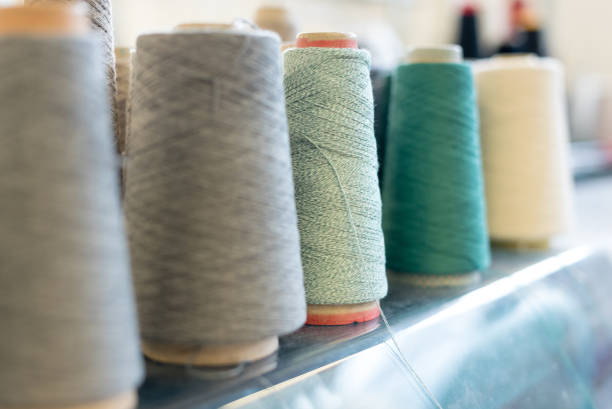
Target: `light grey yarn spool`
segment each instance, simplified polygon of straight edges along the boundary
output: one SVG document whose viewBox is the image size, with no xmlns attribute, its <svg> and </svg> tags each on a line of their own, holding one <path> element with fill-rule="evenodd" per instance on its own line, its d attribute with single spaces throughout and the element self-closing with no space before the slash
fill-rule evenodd
<svg viewBox="0 0 612 409">
<path fill-rule="evenodd" d="M 87 403 L 105 401 L 134 390 L 142 379 L 142 366 L 138 346 L 137 324 L 129 273 L 127 245 L 124 235 L 116 176 L 116 161 L 111 138 L 111 125 L 98 40 L 88 37 L 57 36 L 53 37 L 11 35 L 0 38 L 0 144 L 0 223 L 2 230 L 0 237 L 0 324 L 0 407 L 88 407 Z M 116 402 L 103 407 L 125 407 Z"/>
<path fill-rule="evenodd" d="M 115 134 L 115 138 L 118 138 L 119 131 L 116 116 L 116 111 L 114 97 L 117 91 L 116 81 L 114 43 L 111 0 L 23 0 L 26 6 L 30 5 L 60 3 L 61 4 L 74 3 L 78 3 L 82 1 L 87 4 L 88 12 L 94 31 L 100 35 L 102 39 L 104 61 L 103 62 L 106 68 L 106 79 L 109 89 L 109 96 L 112 109 Z M 116 140 L 117 148 L 119 149 L 118 140 Z"/>
<path fill-rule="evenodd" d="M 305 301 L 284 101 L 278 36 L 267 32 L 211 29 L 183 32 L 143 35 L 138 39 L 131 107 L 131 117 L 125 206 L 127 213 L 132 259 L 145 353 L 154 359 L 166 362 L 206 365 L 228 364 L 243 359 L 230 357 L 224 362 L 211 360 L 209 352 L 225 345 L 250 345 L 296 330 L 305 321 Z M 268 353 L 273 352 L 276 344 L 268 342 Z M 164 347 L 175 352 L 163 353 Z"/>
</svg>

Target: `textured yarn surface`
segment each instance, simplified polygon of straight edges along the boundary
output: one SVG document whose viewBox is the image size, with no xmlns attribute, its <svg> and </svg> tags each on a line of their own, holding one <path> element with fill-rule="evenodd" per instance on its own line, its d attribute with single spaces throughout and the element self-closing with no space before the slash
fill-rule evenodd
<svg viewBox="0 0 612 409">
<path fill-rule="evenodd" d="M 349 49 L 305 48 L 286 50 L 285 55 L 285 87 L 300 234 L 307 300 L 311 304 L 348 304 L 378 300 L 386 295 L 387 287 L 385 272 L 384 241 L 381 226 L 381 202 L 377 176 L 378 166 L 376 145 L 373 128 L 373 104 L 369 68 L 370 58 L 367 51 Z"/>
<path fill-rule="evenodd" d="M 0 160 L 0 259 L 2 263 L 0 272 L 0 407 L 63 407 L 109 398 L 136 388 L 142 376 L 136 317 L 130 278 L 128 254 L 121 213 L 116 175 L 117 165 L 111 138 L 111 125 L 98 42 L 91 39 L 14 37 L 0 39 Z"/>
<path fill-rule="evenodd" d="M 490 233 L 492 238 L 500 240 L 545 240 L 568 229 L 571 224 L 573 211 L 572 196 L 572 180 L 568 157 L 569 149 L 568 125 L 565 104 L 563 73 L 560 63 L 551 59 L 524 56 L 497 58 L 478 64 L 476 72 L 481 122 L 481 133 Z"/>
<path fill-rule="evenodd" d="M 386 142 L 386 138 L 388 123 L 390 93 L 391 87 L 391 72 L 387 70 L 373 68 L 370 75 L 372 82 L 374 102 L 374 128 L 377 146 L 377 152 L 379 164 L 379 172 L 378 170 L 379 183 L 382 190 L 383 182 L 384 161 Z"/>
<path fill-rule="evenodd" d="M 117 148 L 120 154 L 125 153 L 127 126 L 129 93 L 132 67 L 132 50 L 128 48 L 119 48 L 115 50 L 116 62 L 117 93 L 115 97 L 116 119 L 116 132 Z"/>
<path fill-rule="evenodd" d="M 101 36 L 103 53 L 104 58 L 103 63 L 106 68 L 106 81 L 108 85 L 108 96 L 112 109 L 113 120 L 115 128 L 115 138 L 117 138 L 117 124 L 114 97 L 116 93 L 116 81 L 115 64 L 114 43 L 111 0 L 24 0 L 24 5 L 31 5 L 49 3 L 65 3 L 63 4 L 76 3 L 81 1 L 88 5 L 88 15 L 91 21 L 93 29 Z"/>
<path fill-rule="evenodd" d="M 398 272 L 440 275 L 466 273 L 481 270 L 488 266 L 490 259 L 486 221 L 476 100 L 470 67 L 463 64 L 420 64 L 399 65 L 393 79 L 386 156 L 385 179 L 383 193 L 383 223 L 387 248 L 387 265 L 389 269 Z"/>
<path fill-rule="evenodd" d="M 195 345 L 250 341 L 292 332 L 305 322 L 305 304 L 297 222 L 284 100 L 278 37 L 268 32 L 210 31 L 143 35 L 138 40 L 132 101 L 131 127 L 127 175 L 126 206 L 133 266 L 143 338 L 148 341 Z"/>
</svg>

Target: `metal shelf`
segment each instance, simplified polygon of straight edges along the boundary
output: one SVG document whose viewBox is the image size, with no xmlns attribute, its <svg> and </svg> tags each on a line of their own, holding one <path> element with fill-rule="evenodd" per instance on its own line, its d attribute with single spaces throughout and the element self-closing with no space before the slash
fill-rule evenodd
<svg viewBox="0 0 612 409">
<path fill-rule="evenodd" d="M 258 363 L 215 371 L 147 363 L 148 378 L 140 391 L 140 407 L 144 409 L 213 408 L 227 404 L 226 408 L 404 408 L 409 401 L 412 408 L 436 408 L 413 371 L 417 374 L 443 408 L 592 408 L 605 392 L 606 388 L 597 388 L 612 376 L 612 321 L 606 319 L 606 314 L 611 311 L 612 267 L 604 254 L 586 247 L 577 248 L 540 253 L 495 252 L 493 265 L 481 282 L 470 288 L 437 290 L 416 289 L 392 278 L 390 295 L 383 301 L 382 306 L 390 324 L 390 331 L 381 320 L 342 327 L 304 327 L 296 333 L 281 339 L 281 347 L 277 355 Z"/>
<path fill-rule="evenodd" d="M 612 266 L 605 251 L 569 242 L 549 252 L 494 251 L 492 267 L 483 276 L 481 281 L 468 288 L 446 289 L 416 289 L 395 278 L 390 278 L 390 294 L 380 303 L 391 327 L 380 320 L 362 324 L 337 327 L 305 327 L 293 334 L 282 338 L 279 353 L 261 362 L 217 371 L 147 363 L 147 379 L 139 392 L 141 409 L 204 409 L 208 408 L 243 409 L 285 408 L 296 409 L 386 408 L 437 408 L 424 386 L 445 409 L 483 409 L 496 408 L 563 409 L 612 408 L 612 321 L 608 318 L 612 307 Z M 602 231 L 610 233 L 609 213 L 612 197 L 612 178 L 577 178 L 578 229 L 570 240 L 605 242 Z M 603 176 L 600 170 L 592 174 Z M 607 244 L 612 251 L 612 239 Z"/>
</svg>

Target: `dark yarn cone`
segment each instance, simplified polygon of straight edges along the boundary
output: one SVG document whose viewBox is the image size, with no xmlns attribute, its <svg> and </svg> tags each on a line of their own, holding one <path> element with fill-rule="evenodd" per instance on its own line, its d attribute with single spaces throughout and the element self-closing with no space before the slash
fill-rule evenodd
<svg viewBox="0 0 612 409">
<path fill-rule="evenodd" d="M 540 56 L 546 56 L 546 51 L 543 42 L 542 35 L 542 31 L 538 29 L 530 30 L 525 33 L 525 42 L 523 47 L 523 51 L 527 53 L 531 53 Z"/>
<path fill-rule="evenodd" d="M 379 183 L 382 189 L 384 162 L 384 157 L 388 119 L 389 104 L 391 84 L 391 74 L 388 70 L 372 68 L 370 75 L 372 83 L 374 102 L 374 129 L 377 147 L 377 152 L 379 163 L 379 169 L 378 173 Z"/>
<path fill-rule="evenodd" d="M 475 11 L 472 7 L 468 6 L 464 10 L 461 16 L 458 43 L 463 49 L 464 58 L 469 59 L 476 59 L 480 57 L 478 34 L 478 19 Z"/>
</svg>

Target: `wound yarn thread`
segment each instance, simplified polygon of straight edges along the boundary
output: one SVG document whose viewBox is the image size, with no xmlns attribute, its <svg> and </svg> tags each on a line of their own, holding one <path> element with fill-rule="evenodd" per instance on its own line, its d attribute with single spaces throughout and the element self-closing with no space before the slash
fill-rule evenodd
<svg viewBox="0 0 612 409">
<path fill-rule="evenodd" d="M 111 124 L 98 39 L 63 36 L 47 37 L 29 35 L 0 37 L 0 101 L 4 107 L 0 113 L 0 223 L 2 227 L 0 238 L 0 319 L 2 330 L 0 344 L 0 407 L 58 407 L 78 405 L 114 397 L 137 388 L 143 374 L 139 345 L 136 315 L 131 285 L 127 246 L 121 212 L 116 174 L 117 165 L 111 138 Z"/>
<path fill-rule="evenodd" d="M 372 82 L 374 102 L 374 128 L 376 140 L 379 165 L 378 177 L 381 190 L 383 185 L 384 157 L 384 152 L 386 144 L 386 138 L 388 123 L 389 104 L 391 85 L 391 72 L 384 69 L 372 68 L 370 74 Z"/>
<path fill-rule="evenodd" d="M 70 4 L 82 1 L 88 5 L 88 14 L 95 32 L 101 36 L 102 41 L 103 59 L 103 63 L 106 68 L 106 82 L 108 86 L 108 96 L 112 110 L 113 121 L 115 133 L 115 140 L 118 150 L 119 137 L 120 129 L 116 118 L 115 96 L 117 91 L 116 80 L 114 43 L 111 0 L 24 0 L 25 6 L 30 5 L 56 3 Z"/>
<path fill-rule="evenodd" d="M 121 178 L 122 194 L 125 194 L 126 177 L 127 169 L 127 157 L 129 154 L 129 143 L 131 131 L 132 101 L 132 97 L 136 71 L 135 67 L 137 50 L 133 49 L 130 53 L 130 59 L 129 63 L 130 67 L 130 74 L 128 82 L 128 88 L 127 93 L 125 119 L 126 123 L 123 155 L 123 160 L 121 170 Z"/>
<path fill-rule="evenodd" d="M 370 58 L 368 51 L 349 49 L 319 48 L 304 48 L 285 50 L 285 88 L 295 186 L 307 301 L 310 304 L 351 304 L 378 300 L 386 295 L 387 289 L 385 270 L 384 242 L 381 226 L 381 202 L 377 176 L 378 162 L 373 127 L 373 108 L 372 91 L 369 73 Z"/>
<path fill-rule="evenodd" d="M 291 164 L 282 83 L 278 35 L 263 31 L 209 30 L 144 35 L 138 38 L 133 91 L 125 208 L 127 212 L 132 259 L 143 339 L 152 342 L 197 346 L 255 341 L 292 332 L 304 323 L 306 314 Z"/>
<path fill-rule="evenodd" d="M 476 99 L 470 66 L 460 63 L 416 63 L 399 65 L 393 77 L 387 140 L 383 197 L 383 223 L 387 248 L 387 269 L 397 272 L 436 275 L 452 275 L 483 270 L 489 265 L 490 259 L 486 221 Z"/>
<path fill-rule="evenodd" d="M 557 234 L 565 232 L 571 225 L 573 212 L 572 193 L 573 189 L 569 160 L 569 135 L 565 101 L 562 65 L 556 60 L 531 56 L 495 57 L 476 65 L 475 76 L 478 89 L 481 124 L 481 133 L 490 235 L 494 240 L 527 241 L 546 240 Z"/>
<path fill-rule="evenodd" d="M 117 146 L 119 153 L 124 154 L 125 150 L 127 129 L 127 115 L 129 100 L 129 94 L 132 65 L 132 50 L 129 48 L 115 48 L 116 66 L 117 92 L 115 97 L 116 117 L 117 121 L 116 126 L 117 132 L 116 136 L 117 142 Z"/>
</svg>

